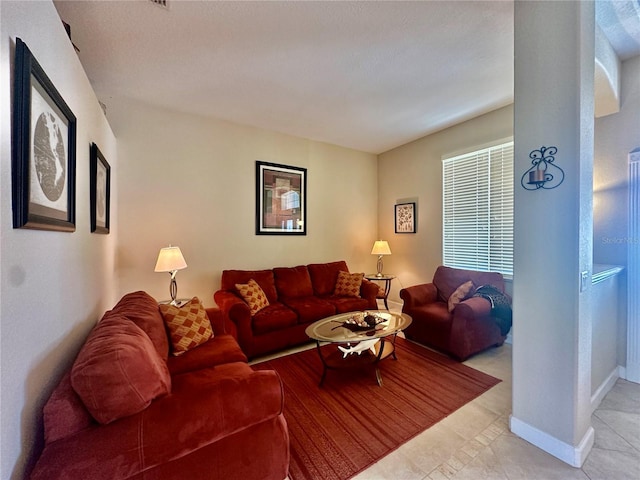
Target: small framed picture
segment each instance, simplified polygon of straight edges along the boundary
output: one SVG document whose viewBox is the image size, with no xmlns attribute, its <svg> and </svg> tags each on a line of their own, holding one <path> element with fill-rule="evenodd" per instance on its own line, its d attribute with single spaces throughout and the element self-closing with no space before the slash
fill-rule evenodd
<svg viewBox="0 0 640 480">
<path fill-rule="evenodd" d="M 256 161 L 256 235 L 306 235 L 306 169 L 271 163 Z"/>
<path fill-rule="evenodd" d="M 75 228 L 76 131 L 76 118 L 23 41 L 17 37 L 16 43 L 12 149 L 12 181 L 13 227 L 74 232 Z"/>
<path fill-rule="evenodd" d="M 110 188 L 111 172 L 110 166 L 96 144 L 92 143 L 90 150 L 90 216 L 91 232 L 104 234 L 108 234 L 110 229 Z"/>
<path fill-rule="evenodd" d="M 415 202 L 410 203 L 396 204 L 395 207 L 395 233 L 416 233 Z"/>
</svg>

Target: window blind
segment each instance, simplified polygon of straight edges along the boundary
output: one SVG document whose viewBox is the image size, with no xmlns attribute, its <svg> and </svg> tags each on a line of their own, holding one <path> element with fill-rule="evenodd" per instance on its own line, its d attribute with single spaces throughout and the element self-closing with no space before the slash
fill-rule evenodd
<svg viewBox="0 0 640 480">
<path fill-rule="evenodd" d="M 483 271 L 496 271 L 508 275 L 513 275 L 513 141 L 503 144 L 457 156 L 443 159 L 443 264 L 452 267 Z"/>
</svg>

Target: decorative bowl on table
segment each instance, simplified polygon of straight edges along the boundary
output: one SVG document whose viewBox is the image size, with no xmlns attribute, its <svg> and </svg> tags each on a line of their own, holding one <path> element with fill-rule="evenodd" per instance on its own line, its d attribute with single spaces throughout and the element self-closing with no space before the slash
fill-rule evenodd
<svg viewBox="0 0 640 480">
<path fill-rule="evenodd" d="M 359 312 L 349 317 L 344 321 L 343 326 L 351 330 L 369 330 L 374 328 L 381 323 L 385 321 L 385 318 L 375 314 L 368 312 Z"/>
</svg>

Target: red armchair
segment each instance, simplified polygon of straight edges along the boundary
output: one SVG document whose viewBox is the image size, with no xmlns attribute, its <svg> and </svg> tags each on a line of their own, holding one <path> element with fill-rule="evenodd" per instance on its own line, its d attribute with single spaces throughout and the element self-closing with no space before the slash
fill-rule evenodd
<svg viewBox="0 0 640 480">
<path fill-rule="evenodd" d="M 413 323 L 404 331 L 407 338 L 446 353 L 462 361 L 474 354 L 491 347 L 502 345 L 506 337 L 501 332 L 498 320 L 492 314 L 492 302 L 485 298 L 472 296 L 476 288 L 485 285 L 491 285 L 504 294 L 504 279 L 501 273 L 472 271 L 441 266 L 435 272 L 432 283 L 423 284 L 405 288 L 400 291 L 400 296 L 404 301 L 402 311 L 412 317 Z M 448 306 L 449 299 L 457 289 L 468 281 L 473 282 L 473 287 L 450 313 Z"/>
</svg>

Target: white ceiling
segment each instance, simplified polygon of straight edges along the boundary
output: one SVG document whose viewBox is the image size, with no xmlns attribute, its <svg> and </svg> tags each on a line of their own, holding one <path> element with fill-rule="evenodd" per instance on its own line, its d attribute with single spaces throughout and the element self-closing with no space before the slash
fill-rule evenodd
<svg viewBox="0 0 640 480">
<path fill-rule="evenodd" d="M 53 0 L 63 20 L 71 25 L 73 43 L 80 49 L 79 56 L 99 99 L 109 108 L 110 98 L 121 96 L 172 109 L 231 121 L 374 153 L 379 153 L 513 102 L 513 3 L 509 1 L 418 1 L 364 2 L 360 1 L 236 2 L 168 0 L 168 10 L 147 1 L 71 1 Z M 624 55 L 640 55 L 640 35 L 633 51 L 634 27 L 624 27 L 632 35 L 621 36 L 620 44 L 633 47 Z M 610 31 L 619 32 L 623 23 L 615 20 L 620 9 L 606 7 Z M 631 4 L 632 26 L 639 0 L 614 3 Z M 640 14 L 634 20 L 640 27 Z"/>
</svg>

